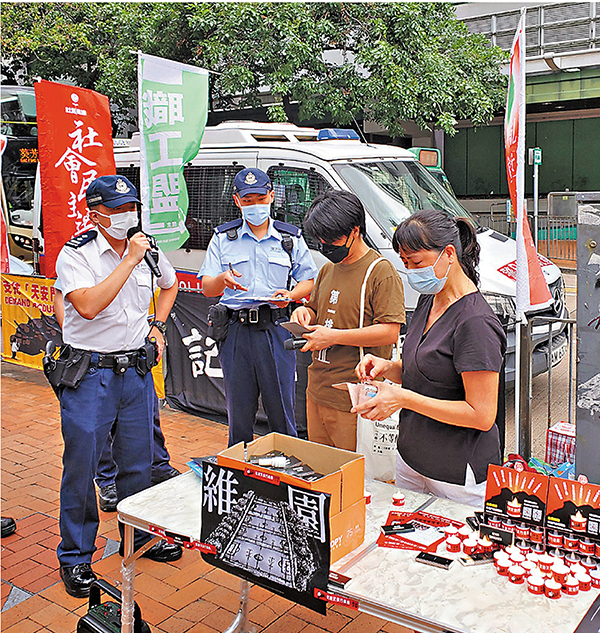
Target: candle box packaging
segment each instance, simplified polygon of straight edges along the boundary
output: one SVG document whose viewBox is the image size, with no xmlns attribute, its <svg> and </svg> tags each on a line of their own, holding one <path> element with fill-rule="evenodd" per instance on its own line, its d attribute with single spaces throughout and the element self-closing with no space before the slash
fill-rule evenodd
<svg viewBox="0 0 600 633">
<path fill-rule="evenodd" d="M 557 478 L 549 478 L 546 524 L 547 529 L 561 533 L 568 541 L 586 538 L 598 542 L 600 538 L 600 485 L 585 483 Z"/>
<path fill-rule="evenodd" d="M 538 526 L 543 526 L 545 521 L 549 478 L 545 475 L 503 467 L 491 464 L 488 468 L 485 502 L 485 517 L 500 517 L 509 519 L 517 524 L 522 523 Z"/>
</svg>

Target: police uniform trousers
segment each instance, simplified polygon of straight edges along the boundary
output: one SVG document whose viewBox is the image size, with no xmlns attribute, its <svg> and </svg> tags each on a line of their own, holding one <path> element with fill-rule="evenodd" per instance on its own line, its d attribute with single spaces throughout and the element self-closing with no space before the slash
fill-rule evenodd
<svg viewBox="0 0 600 633">
<path fill-rule="evenodd" d="M 253 431 L 258 405 L 259 391 L 268 421 L 269 431 L 293 436 L 297 436 L 294 411 L 295 397 L 295 378 L 296 356 L 294 351 L 285 350 L 283 344 L 289 333 L 284 329 L 272 323 L 267 324 L 266 329 L 262 330 L 255 324 L 243 324 L 236 320 L 229 320 L 227 337 L 219 344 L 219 360 L 223 371 L 229 428 L 229 446 L 242 441 L 247 443 L 253 441 Z"/>
<path fill-rule="evenodd" d="M 166 447 L 164 435 L 161 429 L 160 422 L 160 409 L 158 399 L 155 393 L 153 400 L 153 435 L 154 439 L 152 469 L 152 474 L 155 478 L 170 473 L 171 469 L 170 462 L 170 456 Z M 101 453 L 95 478 L 95 482 L 98 487 L 104 487 L 115 483 L 117 471 L 117 466 L 112 454 L 113 435 L 112 430 Z"/>
<path fill-rule="evenodd" d="M 61 566 L 72 566 L 85 562 L 90 563 L 94 552 L 99 519 L 94 480 L 100 456 L 114 423 L 113 455 L 118 467 L 116 486 L 119 501 L 150 486 L 153 451 L 153 430 L 152 425 L 154 389 L 151 371 L 142 378 L 132 366 L 119 376 L 110 369 L 96 367 L 98 355 L 94 352 L 89 370 L 77 389 L 63 388 L 60 396 L 62 433 L 64 442 L 63 471 L 60 493 L 60 516 L 59 521 L 61 540 L 56 552 Z M 151 535 L 135 530 L 135 549 L 151 539 Z M 119 524 L 122 539 L 123 526 Z"/>
</svg>

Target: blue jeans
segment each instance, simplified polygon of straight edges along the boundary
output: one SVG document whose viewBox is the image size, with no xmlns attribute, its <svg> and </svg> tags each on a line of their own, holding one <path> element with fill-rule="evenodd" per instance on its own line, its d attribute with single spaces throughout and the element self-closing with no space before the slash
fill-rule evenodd
<svg viewBox="0 0 600 633">
<path fill-rule="evenodd" d="M 63 388 L 60 395 L 62 436 L 64 440 L 63 471 L 60 492 L 60 514 L 59 521 L 61 540 L 56 552 L 61 566 L 72 566 L 80 563 L 91 562 L 99 521 L 94 480 L 100 455 L 113 428 L 113 454 L 118 470 L 115 480 L 119 501 L 150 486 L 153 445 L 152 423 L 155 393 L 151 372 L 141 377 L 130 367 L 121 375 L 117 375 L 110 369 L 95 367 L 93 355 L 92 366 L 77 389 Z M 135 546 L 139 547 L 150 539 L 150 535 L 136 531 Z"/>
</svg>

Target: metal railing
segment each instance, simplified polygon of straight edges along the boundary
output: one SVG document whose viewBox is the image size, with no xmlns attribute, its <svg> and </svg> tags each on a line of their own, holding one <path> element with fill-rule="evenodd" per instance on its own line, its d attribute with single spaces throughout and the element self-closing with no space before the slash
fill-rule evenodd
<svg viewBox="0 0 600 633">
<path fill-rule="evenodd" d="M 576 262 L 577 216 L 553 216 L 539 215 L 538 220 L 537 243 L 538 252 L 549 259 L 556 259 Z M 489 214 L 473 214 L 481 225 L 492 229 L 514 239 L 516 235 L 516 221 L 511 217 L 507 217 L 506 213 L 495 213 L 491 207 Z M 534 219 L 528 215 L 530 226 L 534 240 Z"/>
<path fill-rule="evenodd" d="M 531 442 L 532 420 L 531 410 L 533 377 L 532 376 L 532 335 L 534 326 L 548 325 L 548 344 L 547 400 L 547 429 L 553 425 L 552 396 L 552 379 L 553 369 L 562 359 L 553 360 L 553 345 L 552 328 L 555 323 L 566 323 L 568 354 L 568 423 L 574 423 L 576 399 L 575 400 L 574 371 L 576 356 L 576 320 L 547 317 L 531 317 L 528 321 L 520 340 L 522 352 L 520 361 L 521 374 L 518 388 L 520 389 L 519 432 L 517 440 L 517 450 L 524 459 L 529 460 L 531 456 Z"/>
</svg>

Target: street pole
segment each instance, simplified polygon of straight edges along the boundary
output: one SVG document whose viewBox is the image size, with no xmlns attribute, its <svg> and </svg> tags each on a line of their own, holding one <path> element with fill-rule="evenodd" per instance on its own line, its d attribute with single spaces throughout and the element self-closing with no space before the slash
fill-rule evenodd
<svg viewBox="0 0 600 633">
<path fill-rule="evenodd" d="M 538 204 L 539 182 L 539 164 L 535 161 L 533 168 L 533 185 L 534 207 L 534 223 L 535 235 L 534 242 L 537 252 L 538 248 Z M 546 238 L 549 239 L 549 236 Z"/>
</svg>

